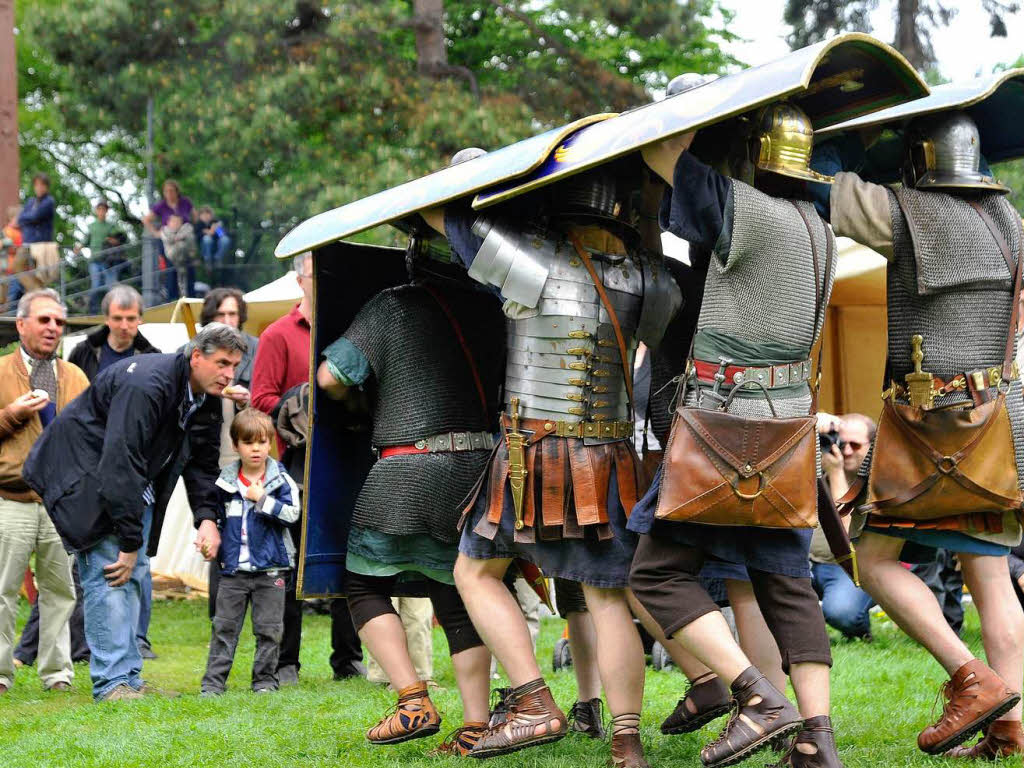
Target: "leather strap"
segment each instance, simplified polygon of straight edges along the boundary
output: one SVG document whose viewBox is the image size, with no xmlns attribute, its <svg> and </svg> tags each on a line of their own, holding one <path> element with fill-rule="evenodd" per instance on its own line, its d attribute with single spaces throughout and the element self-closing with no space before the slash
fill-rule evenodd
<svg viewBox="0 0 1024 768">
<path fill-rule="evenodd" d="M 810 387 L 812 395 L 811 413 L 816 413 L 818 409 L 818 398 L 823 360 L 824 332 L 827 304 L 824 300 L 825 293 L 831 274 L 831 268 L 833 260 L 833 244 L 826 227 L 825 229 L 826 251 L 825 271 L 823 277 L 823 284 L 819 282 L 818 274 L 819 262 L 819 257 L 811 224 L 806 214 L 795 201 L 789 201 L 797 211 L 803 221 L 809 236 L 812 254 L 813 268 L 813 280 L 815 288 L 816 301 L 815 312 L 815 328 L 820 316 L 821 328 L 819 335 L 818 344 L 817 366 L 814 384 Z"/>
<path fill-rule="evenodd" d="M 448 305 L 437 291 L 425 281 L 422 286 L 434 299 L 446 316 L 460 344 L 474 380 L 481 406 L 483 415 L 486 420 L 490 421 L 490 411 L 479 371 L 463 333 L 460 325 Z"/>
<path fill-rule="evenodd" d="M 629 358 L 623 333 L 616 312 L 594 267 L 591 258 L 575 234 L 571 234 L 570 239 L 576 251 L 586 268 L 594 284 L 604 308 L 608 312 L 618 345 L 629 403 L 629 413 L 633 415 L 633 390 L 632 373 L 629 369 Z"/>
<path fill-rule="evenodd" d="M 991 233 L 1007 264 L 1010 274 L 1014 275 L 1013 301 L 1004 357 L 1002 374 L 1003 380 L 1011 379 L 1014 353 L 1015 337 L 1019 314 L 1019 303 L 1022 281 L 1022 254 L 1018 252 L 1017 264 L 1014 265 L 1009 246 L 986 210 L 975 200 L 966 201 L 974 208 Z M 1022 223 L 1020 217 L 1015 212 L 1013 217 L 1018 228 L 1019 239 L 1024 246 L 1024 233 L 1021 229 Z"/>
</svg>

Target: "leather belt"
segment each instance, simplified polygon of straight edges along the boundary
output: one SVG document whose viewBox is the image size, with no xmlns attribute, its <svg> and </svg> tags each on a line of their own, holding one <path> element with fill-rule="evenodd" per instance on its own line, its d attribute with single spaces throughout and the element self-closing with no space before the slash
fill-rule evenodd
<svg viewBox="0 0 1024 768">
<path fill-rule="evenodd" d="M 521 431 L 533 433 L 527 443 L 533 443 L 545 436 L 552 435 L 559 437 L 614 439 L 623 439 L 634 435 L 634 424 L 630 421 L 593 421 L 569 422 L 557 420 L 529 419 L 520 418 L 519 425 Z M 510 430 L 511 422 L 507 414 L 503 414 L 502 418 L 506 428 Z"/>
<path fill-rule="evenodd" d="M 977 401 L 979 395 L 994 389 L 1000 389 L 1004 383 L 1000 366 L 991 366 L 957 374 L 947 381 L 937 376 L 933 376 L 932 383 L 932 392 L 935 399 L 956 392 L 963 392 L 970 393 Z M 892 381 L 889 389 L 883 393 L 883 398 L 891 396 L 902 398 L 907 397 L 907 389 L 905 384 Z M 1018 364 L 1014 361 L 1012 369 L 1012 380 L 1019 377 Z M 981 401 L 989 399 L 982 396 Z"/>
<path fill-rule="evenodd" d="M 811 360 L 804 360 L 796 362 L 762 367 L 754 367 L 730 365 L 726 367 L 724 372 L 726 385 L 740 385 L 747 382 L 756 382 L 769 389 L 793 386 L 811 380 Z M 694 360 L 695 368 L 698 380 L 711 384 L 715 383 L 715 377 L 720 373 L 721 363 Z"/>
<path fill-rule="evenodd" d="M 492 434 L 488 432 L 451 432 L 420 439 L 411 444 L 377 448 L 380 459 L 399 455 L 482 450 L 489 450 L 493 448 L 495 442 Z"/>
</svg>

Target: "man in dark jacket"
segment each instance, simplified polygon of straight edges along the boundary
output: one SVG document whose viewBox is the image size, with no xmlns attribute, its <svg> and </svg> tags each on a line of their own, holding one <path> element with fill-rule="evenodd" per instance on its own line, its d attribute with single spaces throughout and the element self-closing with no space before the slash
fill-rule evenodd
<svg viewBox="0 0 1024 768">
<path fill-rule="evenodd" d="M 71 353 L 68 360 L 83 370 L 91 382 L 99 372 L 114 363 L 134 355 L 160 352 L 138 331 L 143 309 L 143 301 L 139 292 L 129 285 L 117 284 L 103 298 L 101 306 L 105 319 L 104 326 L 89 334 L 84 341 L 78 344 Z"/>
<path fill-rule="evenodd" d="M 30 453 L 22 474 L 27 484 L 40 495 L 67 550 L 76 553 L 84 593 L 86 634 L 92 654 L 90 665 L 95 700 L 139 698 L 143 683 L 140 675 L 142 663 L 136 639 L 142 585 L 149 568 L 149 555 L 155 554 L 168 501 L 179 477 L 183 477 L 199 535 L 196 544 L 207 558 L 214 558 L 220 541 L 216 526 L 216 490 L 219 421 L 204 420 L 199 408 L 208 396 L 219 397 L 232 378 L 246 346 L 237 330 L 218 324 L 201 330 L 183 354 L 142 356 L 113 364 L 93 381 L 92 386 L 54 420 Z"/>
</svg>

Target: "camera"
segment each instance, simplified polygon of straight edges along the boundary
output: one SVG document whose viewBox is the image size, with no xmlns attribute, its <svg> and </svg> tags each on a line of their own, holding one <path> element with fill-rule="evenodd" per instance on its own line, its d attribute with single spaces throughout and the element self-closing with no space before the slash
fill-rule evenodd
<svg viewBox="0 0 1024 768">
<path fill-rule="evenodd" d="M 825 433 L 819 433 L 819 442 L 822 453 L 830 453 L 832 446 L 836 446 L 841 453 L 845 444 L 839 437 L 838 429 L 834 427 Z"/>
</svg>

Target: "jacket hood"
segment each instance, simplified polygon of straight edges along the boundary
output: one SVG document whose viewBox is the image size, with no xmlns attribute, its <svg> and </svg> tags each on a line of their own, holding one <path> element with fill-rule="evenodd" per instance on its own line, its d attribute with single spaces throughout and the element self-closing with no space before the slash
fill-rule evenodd
<svg viewBox="0 0 1024 768">
<path fill-rule="evenodd" d="M 100 348 L 109 338 L 110 330 L 105 324 L 87 335 L 86 340 L 91 347 Z M 140 353 L 160 352 L 161 351 L 148 341 L 141 333 L 137 333 L 133 342 L 133 349 Z"/>
</svg>

